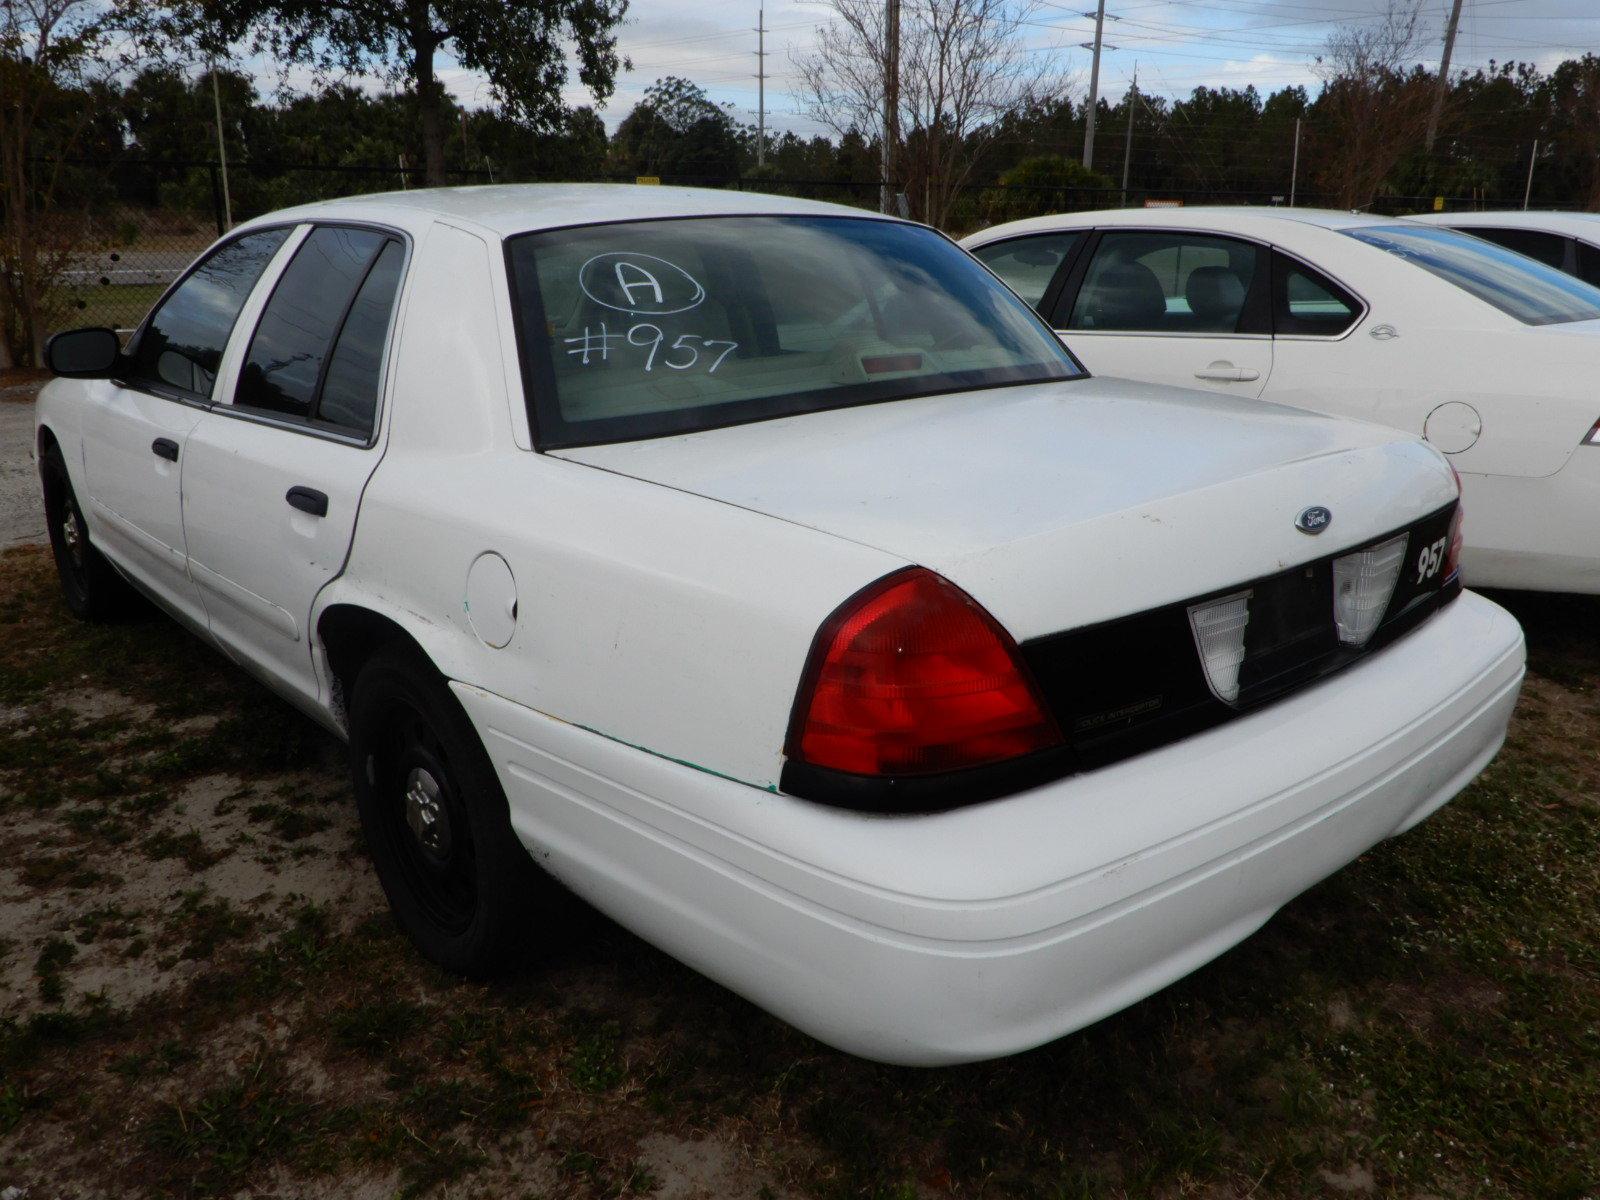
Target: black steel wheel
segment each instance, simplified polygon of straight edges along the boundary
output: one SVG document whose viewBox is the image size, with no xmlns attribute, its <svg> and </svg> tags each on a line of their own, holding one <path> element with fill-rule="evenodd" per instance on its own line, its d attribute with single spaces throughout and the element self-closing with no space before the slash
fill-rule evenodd
<svg viewBox="0 0 1600 1200">
<path fill-rule="evenodd" d="M 91 542 L 88 528 L 59 448 L 53 443 L 45 447 L 40 457 L 40 475 L 49 537 L 65 604 L 74 615 L 85 620 L 107 620 L 126 612 L 131 596 L 128 586 Z"/>
<path fill-rule="evenodd" d="M 474 977 L 499 975 L 519 965 L 548 936 L 555 886 L 541 874 L 512 830 L 506 798 L 474 728 L 438 672 L 409 646 L 392 645 L 379 650 L 360 671 L 349 708 L 351 766 L 360 815 L 370 855 L 397 922 L 425 956 L 448 970 Z"/>
</svg>

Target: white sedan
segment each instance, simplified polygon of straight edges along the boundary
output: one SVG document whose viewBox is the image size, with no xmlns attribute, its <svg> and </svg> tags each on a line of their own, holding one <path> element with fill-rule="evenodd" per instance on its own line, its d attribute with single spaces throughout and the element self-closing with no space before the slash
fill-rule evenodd
<svg viewBox="0 0 1600 1200">
<path fill-rule="evenodd" d="M 38 411 L 38 449 L 54 549 L 68 605 L 84 617 L 114 611 L 125 579 L 351 744 L 352 784 L 378 874 L 398 919 L 424 954 L 453 970 L 489 975 L 558 931 L 547 875 L 686 962 L 830 1044 L 893 1063 L 940 1064 L 996 1056 L 1046 1042 L 1145 996 L 1239 942 L 1299 891 L 1435 811 L 1482 769 L 1500 746 L 1524 671 L 1518 624 L 1457 580 L 1458 487 L 1445 460 L 1417 438 L 1283 408 L 1087 377 L 1036 314 L 952 244 L 924 227 L 829 205 L 729 192 L 577 186 L 421 191 L 331 202 L 258 218 L 214 246 L 158 303 L 124 352 L 103 329 L 57 335 Z"/>
<path fill-rule="evenodd" d="M 1431 213 L 1410 218 L 1417 221 L 1448 227 L 1492 242 L 1575 276 L 1592 285 L 1600 286 L 1600 213 L 1533 211 L 1484 211 L 1472 212 Z"/>
<path fill-rule="evenodd" d="M 1600 593 L 1600 424 L 1600 289 L 1511 251 L 1456 231 L 1402 219 L 1297 209 L 1234 207 L 1077 213 L 1009 223 L 971 236 L 963 243 L 1042 312 L 1094 374 L 1190 386 L 1368 420 L 1422 435 L 1451 458 L 1462 477 L 1467 510 L 1465 579 L 1474 586 Z"/>
</svg>

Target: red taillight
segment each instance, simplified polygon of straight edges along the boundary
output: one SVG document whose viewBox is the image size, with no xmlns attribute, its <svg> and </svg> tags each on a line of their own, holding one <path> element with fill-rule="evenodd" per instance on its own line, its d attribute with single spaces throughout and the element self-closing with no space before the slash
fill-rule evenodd
<svg viewBox="0 0 1600 1200">
<path fill-rule="evenodd" d="M 924 568 L 911 568 L 882 579 L 841 606 L 820 629 L 802 682 L 788 754 L 815 766 L 864 775 L 887 776 L 927 774 L 998 762 L 1058 744 L 1061 738 L 1009 636 L 978 604 L 948 581 Z"/>
<path fill-rule="evenodd" d="M 1449 545 L 1443 573 L 1443 578 L 1447 581 L 1458 574 L 1463 543 L 1464 502 L 1461 493 L 1461 479 L 1453 464 L 1450 464 L 1457 488 L 1458 496 L 1457 503 L 1448 531 Z"/>
</svg>

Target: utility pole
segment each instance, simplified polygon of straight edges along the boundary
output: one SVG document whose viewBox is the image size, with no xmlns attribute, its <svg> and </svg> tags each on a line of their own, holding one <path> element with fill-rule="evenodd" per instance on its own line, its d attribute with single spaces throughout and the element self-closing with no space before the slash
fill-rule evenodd
<svg viewBox="0 0 1600 1200">
<path fill-rule="evenodd" d="M 758 128 L 757 167 L 764 167 L 765 159 L 765 118 L 764 85 L 766 76 L 764 69 L 764 6 L 758 10 L 758 71 L 757 75 L 758 85 Z"/>
<path fill-rule="evenodd" d="M 1090 86 L 1087 105 L 1085 138 L 1082 162 L 1085 169 L 1092 169 L 1094 153 L 1094 136 L 1098 95 L 1098 84 L 1103 37 L 1103 28 L 1105 17 L 1105 0 L 1099 0 L 1095 17 L 1095 34 L 1092 46 L 1093 51 Z"/>
<path fill-rule="evenodd" d="M 1441 63 L 1433 104 L 1425 136 L 1425 150 L 1430 153 L 1433 148 L 1448 86 L 1448 75 L 1462 7 L 1462 0 L 1454 0 L 1447 24 Z"/>
<path fill-rule="evenodd" d="M 218 79 L 214 57 L 210 62 L 210 68 L 214 105 L 221 183 L 223 198 L 225 226 L 230 231 L 232 227 L 231 212 L 231 200 L 229 188 Z"/>
<path fill-rule="evenodd" d="M 890 213 L 894 206 L 894 156 L 898 138 L 898 99 L 900 20 L 900 0 L 885 0 L 884 91 L 883 136 L 881 150 L 881 165 L 880 212 Z"/>
<path fill-rule="evenodd" d="M 1297 180 L 1298 172 L 1298 161 L 1300 146 L 1302 119 L 1297 116 L 1295 124 L 1295 131 L 1292 163 L 1291 186 L 1289 196 L 1289 206 L 1294 208 L 1296 201 Z"/>
<path fill-rule="evenodd" d="M 1133 136 L 1134 115 L 1138 103 L 1137 80 L 1137 64 L 1135 64 L 1129 98 L 1122 177 L 1122 192 L 1120 206 L 1126 207 L 1129 182 L 1129 174 Z"/>
<path fill-rule="evenodd" d="M 1531 197 L 1531 188 L 1536 160 L 1538 143 L 1535 138 L 1531 151 L 1523 207 L 1524 212 L 1528 209 Z"/>
</svg>

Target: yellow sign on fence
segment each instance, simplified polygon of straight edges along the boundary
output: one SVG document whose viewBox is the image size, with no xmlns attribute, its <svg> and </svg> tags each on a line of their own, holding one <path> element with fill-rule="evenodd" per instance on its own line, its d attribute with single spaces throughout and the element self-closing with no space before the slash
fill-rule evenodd
<svg viewBox="0 0 1600 1200">
<path fill-rule="evenodd" d="M 636 177 L 636 185 L 660 186 L 661 182 L 660 176 L 645 176 L 641 175 Z"/>
</svg>

